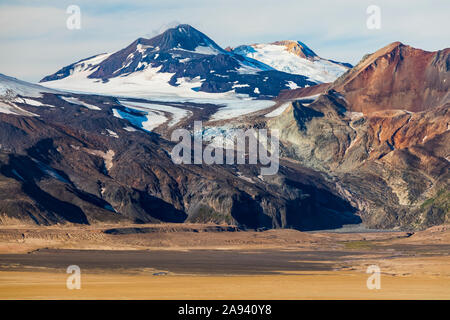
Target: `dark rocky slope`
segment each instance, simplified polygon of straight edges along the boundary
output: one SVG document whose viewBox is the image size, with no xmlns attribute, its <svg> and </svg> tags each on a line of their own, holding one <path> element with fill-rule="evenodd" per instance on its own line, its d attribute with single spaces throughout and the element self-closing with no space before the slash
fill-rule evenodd
<svg viewBox="0 0 450 320">
<path fill-rule="evenodd" d="M 237 166 L 175 165 L 168 155 L 173 145 L 158 135 L 146 132 L 137 128 L 132 132 L 122 129 L 130 125 L 127 120 L 112 117 L 112 109 L 121 107 L 114 98 L 85 95 L 76 95 L 81 100 L 101 109 L 94 110 L 62 100 L 60 95 L 45 93 L 42 98 L 34 99 L 54 107 L 34 106 L 16 102 L 21 108 L 39 116 L 25 116 L 0 113 L 0 215 L 2 224 L 31 224 L 48 225 L 60 223 L 93 224 L 97 223 L 154 222 L 224 222 L 236 224 L 244 228 L 271 228 L 286 227 L 304 230 L 335 227 L 360 221 L 350 203 L 338 196 L 335 187 L 329 183 L 317 172 L 300 167 L 283 166 L 278 174 L 263 180 L 258 178 L 259 168 L 245 165 Z M 242 178 L 237 173 L 238 169 L 247 179 Z"/>
</svg>

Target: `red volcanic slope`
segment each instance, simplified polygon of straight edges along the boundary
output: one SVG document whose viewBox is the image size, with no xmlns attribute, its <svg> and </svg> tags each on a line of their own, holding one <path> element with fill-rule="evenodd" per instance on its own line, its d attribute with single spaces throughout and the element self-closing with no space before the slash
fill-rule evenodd
<svg viewBox="0 0 450 320">
<path fill-rule="evenodd" d="M 395 109 L 407 110 L 414 112 L 424 111 L 434 107 L 442 105 L 449 101 L 450 77 L 450 48 L 434 52 L 430 52 L 410 47 L 399 42 L 395 42 L 362 59 L 359 64 L 335 81 L 329 88 L 340 92 L 345 98 L 351 111 L 367 113 L 375 111 Z"/>
</svg>

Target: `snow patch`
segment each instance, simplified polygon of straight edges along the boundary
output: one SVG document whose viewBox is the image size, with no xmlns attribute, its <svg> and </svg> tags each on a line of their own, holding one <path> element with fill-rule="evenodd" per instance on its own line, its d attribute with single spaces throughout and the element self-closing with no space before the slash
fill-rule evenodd
<svg viewBox="0 0 450 320">
<path fill-rule="evenodd" d="M 294 82 L 292 81 L 288 81 L 287 86 L 288 87 L 292 90 L 299 88 L 301 87 L 299 86 Z"/>
<path fill-rule="evenodd" d="M 125 131 L 132 132 L 136 132 L 137 131 L 134 127 L 128 126 L 123 128 Z"/>
<path fill-rule="evenodd" d="M 271 112 L 265 115 L 265 117 L 275 117 L 280 115 L 292 104 L 289 102 L 280 106 Z"/>
<path fill-rule="evenodd" d="M 11 102 L 0 101 L 0 113 L 10 114 L 17 115 L 30 116 L 34 116 L 39 117 L 39 115 L 32 113 L 21 108 Z"/>
<path fill-rule="evenodd" d="M 107 130 L 109 136 L 116 138 L 119 138 L 118 134 L 115 132 L 109 129 L 106 129 L 106 132 Z"/>
<path fill-rule="evenodd" d="M 53 107 L 55 106 L 43 104 L 42 102 L 35 100 L 27 98 L 17 98 L 16 100 L 17 102 L 21 102 L 28 105 L 39 107 Z"/>
<path fill-rule="evenodd" d="M 250 87 L 250 85 L 248 84 L 234 84 L 236 85 L 233 85 L 232 89 L 233 87 L 233 89 L 236 88 Z"/>
<path fill-rule="evenodd" d="M 94 105 L 86 103 L 78 99 L 79 98 L 71 97 L 59 96 L 61 99 L 67 102 L 74 104 L 80 105 L 87 108 L 91 110 L 100 110 L 102 109 Z"/>
<path fill-rule="evenodd" d="M 220 51 L 212 47 L 208 46 L 197 46 L 194 51 L 196 53 L 208 55 L 216 55 L 220 53 Z"/>
</svg>

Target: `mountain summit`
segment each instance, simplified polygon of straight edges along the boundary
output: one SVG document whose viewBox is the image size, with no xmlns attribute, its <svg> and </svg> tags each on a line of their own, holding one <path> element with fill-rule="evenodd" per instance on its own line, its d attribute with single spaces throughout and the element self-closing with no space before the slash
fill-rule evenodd
<svg viewBox="0 0 450 320">
<path fill-rule="evenodd" d="M 172 49 L 182 49 L 192 51 L 210 50 L 210 53 L 222 53 L 225 51 L 207 36 L 193 27 L 187 24 L 182 24 L 172 28 L 170 28 L 161 34 L 151 39 L 140 39 L 143 45 L 146 45 L 160 48 L 160 50 L 166 51 Z"/>
<path fill-rule="evenodd" d="M 285 40 L 283 41 L 278 41 L 271 44 L 276 45 L 278 45 L 285 46 L 287 51 L 288 51 L 302 58 L 309 59 L 313 59 L 318 57 L 316 53 L 303 43 L 299 41 Z"/>
<path fill-rule="evenodd" d="M 450 48 L 432 52 L 422 50 L 397 42 L 393 42 L 371 54 L 367 55 L 351 70 L 333 83 L 330 89 L 334 89 L 344 96 L 351 110 L 364 113 L 381 110 L 400 109 L 415 112 L 423 111 L 449 102 L 450 80 Z"/>
</svg>

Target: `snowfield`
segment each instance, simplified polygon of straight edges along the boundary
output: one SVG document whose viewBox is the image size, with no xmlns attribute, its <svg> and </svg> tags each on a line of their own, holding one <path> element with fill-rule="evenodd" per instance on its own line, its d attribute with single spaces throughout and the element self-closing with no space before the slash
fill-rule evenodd
<svg viewBox="0 0 450 320">
<path fill-rule="evenodd" d="M 74 72 L 71 76 L 57 80 L 45 82 L 45 86 L 50 88 L 61 89 L 76 93 L 94 93 L 126 98 L 133 98 L 133 97 L 163 101 L 168 102 L 182 102 L 215 103 L 219 101 L 240 100 L 240 95 L 236 94 L 234 90 L 223 93 L 210 93 L 193 90 L 200 86 L 203 81 L 197 77 L 191 80 L 179 78 L 177 82 L 177 86 L 173 86 L 168 83 L 175 73 L 169 73 L 159 72 L 161 67 L 154 68 L 149 66 L 145 69 L 125 76 L 110 78 L 106 83 L 98 79 L 91 79 L 87 77 L 94 71 L 90 70 L 83 70 L 78 72 Z"/>
<path fill-rule="evenodd" d="M 272 44 L 257 44 L 250 46 L 244 46 L 245 48 L 241 49 L 237 48 L 236 53 L 240 54 L 253 59 L 260 61 L 277 70 L 293 74 L 305 75 L 312 81 L 323 83 L 332 82 L 345 72 L 346 72 L 348 68 L 337 63 L 332 62 L 328 60 L 317 57 L 311 60 L 303 58 L 293 53 L 289 52 L 284 45 Z"/>
<path fill-rule="evenodd" d="M 269 100 L 241 100 L 243 101 L 233 103 L 227 106 L 220 109 L 214 114 L 212 116 L 210 120 L 225 120 L 234 118 L 245 115 L 272 107 L 276 102 Z"/>
<path fill-rule="evenodd" d="M 41 98 L 43 92 L 56 93 L 61 93 L 61 92 L 38 85 L 19 80 L 15 78 L 0 74 L 0 113 L 30 116 L 38 116 L 19 107 L 15 103 L 23 103 L 38 107 L 42 106 L 45 107 L 53 107 L 51 106 L 42 104 L 40 101 L 29 98 Z"/>
<path fill-rule="evenodd" d="M 15 94 L 27 97 L 32 97 L 37 98 L 42 97 L 42 92 L 57 93 L 61 93 L 61 92 L 39 85 L 27 82 L 11 77 L 4 75 L 0 73 L 0 96 L 4 95 L 8 89 L 12 90 Z"/>
<path fill-rule="evenodd" d="M 141 98 L 164 102 L 176 102 L 180 103 L 193 102 L 201 104 L 214 104 L 223 106 L 217 113 L 212 116 L 211 120 L 218 120 L 229 119 L 264 109 L 273 106 L 275 102 L 268 100 L 255 100 L 244 94 L 236 94 L 234 90 L 223 93 L 210 93 L 192 90 L 201 85 L 203 79 L 195 78 L 191 80 L 180 78 L 178 79 L 177 86 L 172 86 L 168 82 L 173 75 L 172 73 L 159 73 L 160 68 L 153 68 L 149 67 L 141 71 L 135 72 L 127 76 L 112 78 L 105 83 L 97 79 L 90 79 L 86 77 L 93 71 L 82 71 L 75 73 L 68 77 L 59 80 L 46 82 L 45 85 L 54 88 L 62 89 L 78 93 L 92 93 L 109 95 L 121 98 L 121 103 L 132 108 L 138 107 L 146 109 L 164 111 L 174 114 L 173 120 L 169 124 L 170 127 L 175 124 L 181 119 L 187 116 L 185 110 L 169 106 L 144 103 L 127 102 L 126 98 Z"/>
</svg>

